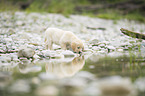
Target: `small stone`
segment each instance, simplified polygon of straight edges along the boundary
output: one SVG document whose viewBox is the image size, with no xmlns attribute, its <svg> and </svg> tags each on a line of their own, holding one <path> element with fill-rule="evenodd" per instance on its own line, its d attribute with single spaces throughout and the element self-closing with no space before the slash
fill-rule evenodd
<svg viewBox="0 0 145 96">
<path fill-rule="evenodd" d="M 95 44 L 95 45 L 100 41 L 97 39 L 93 39 L 88 42 L 91 44 Z"/>
<path fill-rule="evenodd" d="M 33 77 L 31 80 L 32 84 L 34 84 L 39 85 L 41 82 L 39 78 L 37 77 Z"/>
<path fill-rule="evenodd" d="M 85 49 L 84 52 L 93 52 L 93 50 L 91 49 Z"/>
<path fill-rule="evenodd" d="M 52 51 L 47 50 L 43 50 L 42 52 L 41 50 L 41 55 L 45 56 L 46 57 L 50 57 L 52 53 Z"/>
<path fill-rule="evenodd" d="M 110 50 L 114 50 L 117 49 L 113 46 L 108 46 L 106 47 Z"/>
<path fill-rule="evenodd" d="M 57 96 L 57 95 L 59 91 L 55 86 L 43 86 L 45 87 L 40 87 L 35 90 L 35 94 L 39 96 Z"/>
<path fill-rule="evenodd" d="M 90 69 L 94 69 L 96 67 L 94 65 L 90 65 L 89 67 Z"/>
<path fill-rule="evenodd" d="M 92 50 L 99 51 L 100 49 L 101 48 L 97 46 L 93 46 L 92 49 Z"/>
<path fill-rule="evenodd" d="M 64 55 L 59 53 L 56 52 L 58 51 L 45 50 L 44 50 L 41 52 L 42 56 L 46 57 L 50 57 L 52 59 L 59 59 L 64 57 Z M 40 54 L 39 55 L 40 57 Z"/>
<path fill-rule="evenodd" d="M 75 55 L 72 51 L 66 50 L 67 51 L 63 51 L 62 53 L 64 56 L 65 57 L 74 57 Z"/>
<path fill-rule="evenodd" d="M 24 23 L 21 21 L 17 21 L 16 24 L 20 26 L 22 26 Z"/>
<path fill-rule="evenodd" d="M 98 47 L 105 48 L 106 45 L 103 43 L 98 45 L 100 46 Z"/>
<path fill-rule="evenodd" d="M 9 83 L 11 80 L 12 79 L 11 74 L 10 72 L 5 72 L 7 71 L 3 72 L 2 71 L 1 69 L 0 76 L 0 89 L 2 89 L 6 87 Z"/>
<path fill-rule="evenodd" d="M 39 76 L 40 79 L 45 80 L 54 80 L 58 78 L 53 74 L 49 73 L 48 73 L 40 73 Z"/>
<path fill-rule="evenodd" d="M 82 78 L 73 78 L 69 79 L 70 78 L 66 79 L 63 79 L 63 81 L 61 81 L 61 84 L 65 86 L 69 86 L 74 88 L 83 89 L 87 84 L 86 80 Z"/>
<path fill-rule="evenodd" d="M 60 54 L 54 54 L 49 58 L 54 59 L 59 59 L 64 58 L 64 55 Z"/>
<path fill-rule="evenodd" d="M 117 49 L 118 52 L 123 52 L 123 49 Z"/>
</svg>

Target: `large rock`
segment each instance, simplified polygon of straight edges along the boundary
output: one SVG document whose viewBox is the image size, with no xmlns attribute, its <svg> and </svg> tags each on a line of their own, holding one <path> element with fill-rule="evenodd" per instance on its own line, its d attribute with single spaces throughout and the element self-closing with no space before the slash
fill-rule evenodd
<svg viewBox="0 0 145 96">
<path fill-rule="evenodd" d="M 32 58 L 34 56 L 35 52 L 32 48 L 25 47 L 21 47 L 18 52 L 18 57 L 20 58 L 21 57 Z"/>
<path fill-rule="evenodd" d="M 45 87 L 40 87 L 35 90 L 35 94 L 38 96 L 57 96 L 58 92 L 59 92 L 57 88 L 54 86 L 43 86 Z"/>
<path fill-rule="evenodd" d="M 31 89 L 30 85 L 27 80 L 20 80 L 22 79 L 15 81 L 9 88 L 9 92 L 14 93 L 28 93 L 32 90 Z"/>
</svg>

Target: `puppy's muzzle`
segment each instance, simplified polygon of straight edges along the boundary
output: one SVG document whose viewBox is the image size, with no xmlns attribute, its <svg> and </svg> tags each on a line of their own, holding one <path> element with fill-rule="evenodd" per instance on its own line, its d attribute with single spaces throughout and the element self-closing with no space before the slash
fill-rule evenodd
<svg viewBox="0 0 145 96">
<path fill-rule="evenodd" d="M 83 52 L 80 51 L 77 53 L 81 54 Z"/>
</svg>

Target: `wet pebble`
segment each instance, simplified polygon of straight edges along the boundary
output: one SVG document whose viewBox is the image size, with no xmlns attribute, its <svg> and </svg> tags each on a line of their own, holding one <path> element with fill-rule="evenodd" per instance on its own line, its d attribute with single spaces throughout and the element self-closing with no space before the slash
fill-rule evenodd
<svg viewBox="0 0 145 96">
<path fill-rule="evenodd" d="M 92 81 L 96 79 L 95 78 L 94 74 L 91 73 L 86 71 L 82 71 L 78 72 L 75 76 L 77 78 L 82 78 L 88 81 Z"/>
<path fill-rule="evenodd" d="M 123 52 L 123 48 L 118 48 L 117 51 L 119 52 Z"/>
<path fill-rule="evenodd" d="M 121 96 L 133 96 L 131 95 L 136 96 L 137 93 L 130 79 L 128 78 L 123 78 L 119 76 L 111 76 L 113 77 L 108 77 L 107 79 L 107 77 L 103 79 L 100 80 L 99 84 L 99 88 L 101 91 L 103 95 L 114 96 L 118 95 L 119 93 L 120 95 Z"/>
<path fill-rule="evenodd" d="M 56 52 L 58 51 L 45 50 L 42 51 L 43 56 L 48 57 L 50 57 L 52 59 L 59 59 L 64 57 L 64 55 L 62 54 Z"/>
<path fill-rule="evenodd" d="M 109 52 L 111 51 L 115 51 L 117 49 L 113 46 L 106 46 Z"/>
<path fill-rule="evenodd" d="M 38 85 L 42 82 L 41 81 L 38 77 L 33 77 L 31 80 L 32 85 L 33 84 Z"/>
<path fill-rule="evenodd" d="M 10 80 L 12 80 L 11 74 L 12 75 L 10 72 L 0 72 L 0 89 L 2 89 L 6 87 L 10 82 Z"/>
<path fill-rule="evenodd" d="M 99 83 L 97 82 L 92 82 L 88 84 L 84 90 L 83 94 L 84 92 L 84 96 L 101 96 L 102 94 L 101 90 L 99 88 Z M 102 95 L 105 96 L 107 95 Z"/>
<path fill-rule="evenodd" d="M 19 79 L 20 80 L 16 80 L 9 88 L 9 91 L 12 93 L 28 93 L 32 90 L 31 89 L 29 82 L 27 80 L 23 80 Z"/>
<path fill-rule="evenodd" d="M 38 96 L 57 96 L 59 91 L 55 86 L 50 86 L 52 85 L 48 86 L 39 87 L 35 90 L 35 94 Z"/>
<path fill-rule="evenodd" d="M 99 40 L 97 39 L 93 39 L 89 41 L 89 43 L 94 45 L 98 45 Z"/>
<path fill-rule="evenodd" d="M 93 46 L 92 49 L 92 50 L 99 51 L 101 48 L 97 46 Z"/>
<path fill-rule="evenodd" d="M 48 73 L 40 73 L 39 76 L 40 79 L 43 80 L 54 80 L 58 78 L 53 74 L 49 73 Z"/>
<path fill-rule="evenodd" d="M 85 85 L 86 87 L 87 83 L 85 79 L 83 78 L 72 78 L 68 79 L 70 78 L 66 79 L 68 78 L 61 80 L 61 82 L 60 83 L 64 86 L 70 86 L 76 88 L 74 87 L 78 88 L 83 89 Z"/>
<path fill-rule="evenodd" d="M 63 51 L 62 53 L 64 56 L 65 57 L 74 57 L 75 55 L 72 51 L 66 50 L 67 51 Z"/>
<path fill-rule="evenodd" d="M 100 46 L 98 47 L 105 48 L 106 45 L 103 43 L 98 45 Z"/>
</svg>

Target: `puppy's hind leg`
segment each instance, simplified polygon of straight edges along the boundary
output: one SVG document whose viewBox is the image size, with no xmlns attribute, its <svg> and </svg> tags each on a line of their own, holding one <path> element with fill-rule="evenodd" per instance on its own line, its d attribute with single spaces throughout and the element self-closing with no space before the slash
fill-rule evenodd
<svg viewBox="0 0 145 96">
<path fill-rule="evenodd" d="M 52 50 L 52 41 L 49 39 L 45 38 L 45 48 L 48 49 Z"/>
</svg>

